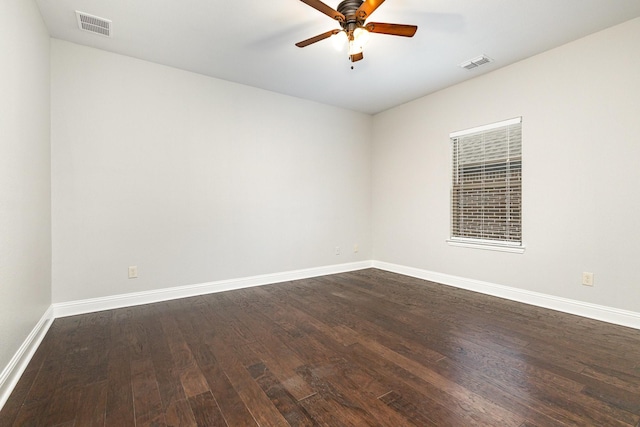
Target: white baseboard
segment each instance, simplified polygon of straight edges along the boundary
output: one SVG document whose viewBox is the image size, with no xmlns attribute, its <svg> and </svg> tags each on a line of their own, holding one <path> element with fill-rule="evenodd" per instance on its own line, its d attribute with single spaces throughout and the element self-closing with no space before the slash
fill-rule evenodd
<svg viewBox="0 0 640 427">
<path fill-rule="evenodd" d="M 54 319 L 52 307 L 49 307 L 45 313 L 33 329 L 15 354 L 0 374 L 0 410 L 3 407 L 34 354 L 46 334 Z"/>
<path fill-rule="evenodd" d="M 53 304 L 54 318 L 64 317 L 100 311 L 139 305 L 226 291 L 277 283 L 351 271 L 359 270 L 372 267 L 372 261 L 340 264 L 286 272 L 263 275 L 191 285 L 104 297 L 84 300 Z"/>
<path fill-rule="evenodd" d="M 603 306 L 526 290 L 455 276 L 384 262 L 378 261 L 372 261 L 372 266 L 375 268 L 451 286 L 536 306 L 576 315 L 636 329 L 640 329 L 640 313 Z"/>
</svg>

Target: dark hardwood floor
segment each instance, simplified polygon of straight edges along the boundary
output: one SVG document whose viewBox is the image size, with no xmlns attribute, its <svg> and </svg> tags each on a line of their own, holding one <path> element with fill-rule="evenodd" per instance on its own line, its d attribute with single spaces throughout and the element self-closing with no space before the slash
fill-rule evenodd
<svg viewBox="0 0 640 427">
<path fill-rule="evenodd" d="M 0 426 L 302 426 L 565 426 L 638 426 L 640 417 L 640 331 L 503 300 L 369 268 L 367 270 L 59 319 L 55 321 L 0 415 Z"/>
</svg>

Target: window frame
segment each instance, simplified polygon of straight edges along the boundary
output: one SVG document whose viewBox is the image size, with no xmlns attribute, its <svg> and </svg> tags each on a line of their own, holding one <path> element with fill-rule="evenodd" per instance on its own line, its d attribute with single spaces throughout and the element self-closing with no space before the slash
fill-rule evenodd
<svg viewBox="0 0 640 427">
<path fill-rule="evenodd" d="M 457 175 L 458 165 L 454 156 L 454 151 L 459 138 L 486 133 L 490 131 L 518 124 L 522 127 L 522 116 L 460 131 L 453 132 L 449 135 L 451 159 L 449 166 L 450 178 L 449 205 L 449 216 L 450 226 L 448 244 L 453 246 L 491 250 L 514 253 L 524 253 L 525 249 L 522 226 L 522 178 L 523 174 L 522 163 L 522 138 L 520 141 L 520 157 L 519 180 L 520 184 L 519 193 L 520 198 L 519 215 L 520 241 L 496 240 L 458 236 L 454 236 L 454 204 L 454 180 Z M 487 157 L 483 157 L 483 165 Z"/>
</svg>

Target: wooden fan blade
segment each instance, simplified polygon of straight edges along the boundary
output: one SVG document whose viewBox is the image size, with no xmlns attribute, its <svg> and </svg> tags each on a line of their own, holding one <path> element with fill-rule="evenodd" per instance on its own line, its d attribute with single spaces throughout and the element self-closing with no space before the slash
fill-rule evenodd
<svg viewBox="0 0 640 427">
<path fill-rule="evenodd" d="M 345 16 L 341 13 L 327 5 L 319 0 L 300 0 L 310 6 L 332 18 L 340 22 L 345 22 Z"/>
<path fill-rule="evenodd" d="M 392 35 L 408 37 L 413 37 L 419 27 L 412 25 L 393 24 L 385 23 L 368 23 L 365 27 L 369 32 L 376 33 Z"/>
<path fill-rule="evenodd" d="M 303 41 L 296 43 L 296 47 L 297 46 L 301 48 L 325 39 L 330 37 L 331 36 L 341 31 L 337 29 L 334 29 Z"/>
<path fill-rule="evenodd" d="M 385 0 L 365 0 L 356 12 L 356 16 L 360 19 L 364 20 L 370 16 Z"/>
</svg>

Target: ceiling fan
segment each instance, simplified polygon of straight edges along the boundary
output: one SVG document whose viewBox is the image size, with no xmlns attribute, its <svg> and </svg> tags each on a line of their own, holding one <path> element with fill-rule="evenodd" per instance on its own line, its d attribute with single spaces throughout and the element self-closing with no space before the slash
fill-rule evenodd
<svg viewBox="0 0 640 427">
<path fill-rule="evenodd" d="M 365 24 L 366 19 L 386 0 L 343 0 L 335 10 L 319 0 L 300 0 L 337 21 L 342 29 L 334 29 L 295 44 L 301 48 L 331 37 L 338 46 L 348 43 L 349 49 L 349 58 L 352 63 L 363 59 L 363 48 L 368 40 L 369 33 L 376 33 L 408 37 L 413 37 L 418 27 L 414 25 L 408 25 L 370 22 Z"/>
</svg>

